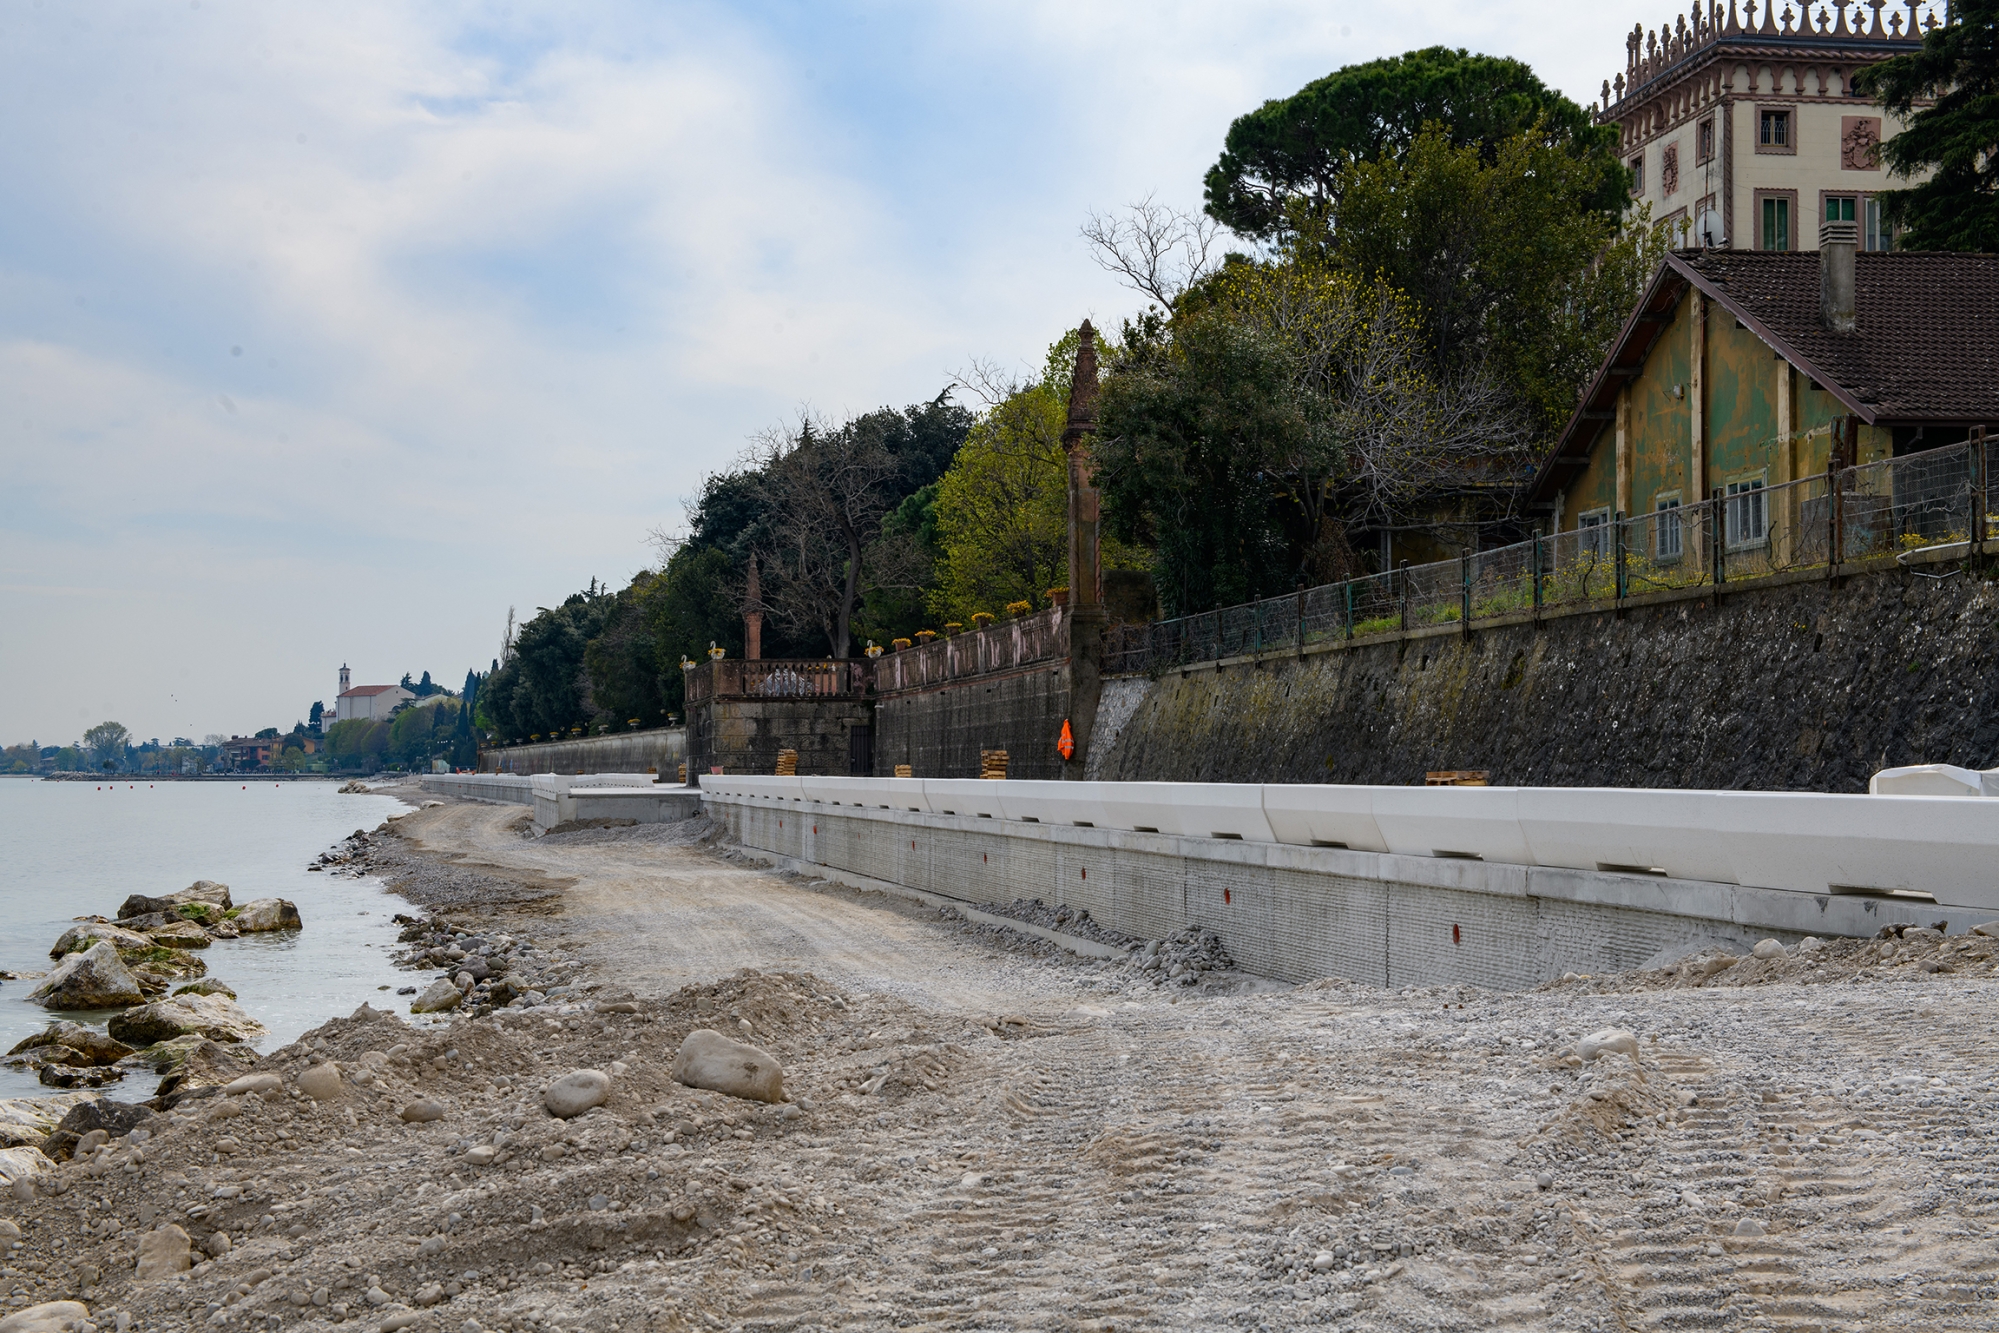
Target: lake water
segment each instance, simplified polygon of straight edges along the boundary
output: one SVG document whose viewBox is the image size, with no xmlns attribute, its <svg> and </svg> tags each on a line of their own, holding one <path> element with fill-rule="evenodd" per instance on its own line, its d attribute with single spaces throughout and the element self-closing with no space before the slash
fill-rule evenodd
<svg viewBox="0 0 1999 1333">
<path fill-rule="evenodd" d="M 47 950 L 77 916 L 113 916 L 129 893 L 164 894 L 205 878 L 228 884 L 236 904 L 263 897 L 283 897 L 297 904 L 305 929 L 218 941 L 202 952 L 210 976 L 229 983 L 244 1008 L 271 1030 L 256 1048 L 273 1050 L 330 1018 L 350 1013 L 365 1000 L 386 1008 L 383 988 L 410 983 L 389 961 L 397 934 L 392 915 L 413 909 L 374 881 L 307 872 L 306 865 L 329 845 L 408 807 L 387 796 L 339 794 L 332 782 L 51 782 L 0 778 L 0 969 L 41 973 L 54 966 Z M 0 982 L 0 1053 L 58 1017 L 73 1017 L 101 1027 L 110 1014 L 60 1015 L 25 1002 L 33 980 Z M 33 1075 L 0 1067 L 0 1097 L 48 1094 Z M 106 1090 L 121 1101 L 149 1098 L 157 1079 L 133 1075 Z"/>
</svg>

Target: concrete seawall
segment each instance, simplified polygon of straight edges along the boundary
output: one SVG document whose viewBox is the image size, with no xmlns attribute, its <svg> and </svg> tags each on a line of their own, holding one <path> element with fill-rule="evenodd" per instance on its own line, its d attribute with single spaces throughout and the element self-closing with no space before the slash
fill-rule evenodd
<svg viewBox="0 0 1999 1333">
<path fill-rule="evenodd" d="M 647 774 L 531 775 L 458 774 L 425 776 L 420 782 L 425 790 L 460 798 L 532 807 L 536 829 L 545 832 L 559 824 L 597 820 L 660 823 L 689 818 L 701 811 L 699 792 L 683 786 L 655 784 Z"/>
<path fill-rule="evenodd" d="M 673 727 L 490 749 L 479 754 L 481 772 L 524 774 L 546 773 L 575 774 L 623 773 L 630 774 L 661 774 L 672 780 L 687 752 L 685 727 Z"/>
<path fill-rule="evenodd" d="M 1661 951 L 1719 938 L 1744 949 L 1762 937 L 1873 935 L 1883 924 L 1947 920 L 1960 931 L 1992 912 L 1877 896 L 1853 896 L 1609 872 L 1020 821 L 971 813 L 948 814 L 755 794 L 755 781 L 704 791 L 705 806 L 740 846 L 780 863 L 861 884 L 900 886 L 970 904 L 1006 903 L 1025 896 L 1084 909 L 1105 926 L 1140 937 L 1161 938 L 1191 924 L 1215 931 L 1243 968 L 1293 982 L 1336 976 L 1378 985 L 1465 983 L 1501 988 L 1527 988 L 1569 972 L 1602 973 L 1636 968 Z"/>
</svg>

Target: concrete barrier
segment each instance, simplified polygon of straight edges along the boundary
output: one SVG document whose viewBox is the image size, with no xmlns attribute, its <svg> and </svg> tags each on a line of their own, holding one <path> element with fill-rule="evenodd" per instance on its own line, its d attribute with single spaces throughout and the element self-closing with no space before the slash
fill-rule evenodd
<svg viewBox="0 0 1999 1333">
<path fill-rule="evenodd" d="M 744 848 L 855 881 L 889 883 L 971 904 L 1029 897 L 1086 908 L 1101 924 L 1141 937 L 1161 937 L 1192 923 L 1212 929 L 1250 970 L 1296 980 L 1332 975 L 1385 984 L 1462 981 L 1499 986 L 1528 986 L 1564 973 L 1634 968 L 1662 949 L 1714 938 L 1745 948 L 1763 936 L 1870 935 L 1889 922 L 1966 928 L 1999 915 L 1999 801 L 1779 793 L 923 781 L 928 810 L 912 810 L 885 779 L 824 780 L 784 815 L 776 778 L 730 777 L 703 783 L 709 810 Z"/>
<path fill-rule="evenodd" d="M 646 774 L 530 775 L 457 774 L 424 776 L 422 783 L 424 790 L 475 800 L 532 806 L 535 826 L 544 833 L 559 824 L 583 820 L 630 820 L 636 823 L 659 823 L 692 817 L 701 811 L 700 792 L 690 787 L 657 784 Z"/>
</svg>

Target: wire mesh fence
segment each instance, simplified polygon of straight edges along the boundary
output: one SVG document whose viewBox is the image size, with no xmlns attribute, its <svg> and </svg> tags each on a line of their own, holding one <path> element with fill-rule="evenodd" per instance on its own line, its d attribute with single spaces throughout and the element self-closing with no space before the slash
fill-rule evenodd
<svg viewBox="0 0 1999 1333">
<path fill-rule="evenodd" d="M 1816 569 L 1999 538 L 1999 496 L 1988 483 L 1999 463 L 1999 438 L 1979 440 L 1769 485 L 1762 477 L 1733 482 L 1697 503 L 1662 502 L 1649 513 L 1588 519 L 1576 528 L 1439 562 L 1411 565 L 1278 597 L 1167 621 L 1112 627 L 1105 643 L 1105 670 L 1133 674 L 1244 655 L 1454 624 L 1468 627 L 1482 621 Z"/>
</svg>

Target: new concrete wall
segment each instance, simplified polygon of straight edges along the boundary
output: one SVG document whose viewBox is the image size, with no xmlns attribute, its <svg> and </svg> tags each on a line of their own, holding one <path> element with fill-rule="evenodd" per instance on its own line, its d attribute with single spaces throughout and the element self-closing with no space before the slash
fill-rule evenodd
<svg viewBox="0 0 1999 1333">
<path fill-rule="evenodd" d="M 598 773 L 657 773 L 673 778 L 686 755 L 686 728 L 674 727 L 499 748 L 480 751 L 480 768 L 482 772 L 591 774 Z"/>
<path fill-rule="evenodd" d="M 544 832 L 562 823 L 597 820 L 660 823 L 689 818 L 700 812 L 700 794 L 692 788 L 655 783 L 649 774 L 539 775 L 524 778 L 510 775 L 429 775 L 420 780 L 425 790 L 467 799 L 532 806 L 536 828 Z"/>
<path fill-rule="evenodd" d="M 1977 867 L 1999 800 L 1683 792 L 1682 829 L 1648 817 L 1639 792 L 1549 793 L 1431 789 L 1188 787 L 1170 793 L 1106 784 L 737 779 L 709 783 L 704 803 L 740 845 L 789 862 L 980 905 L 1031 897 L 1087 909 L 1104 926 L 1153 939 L 1193 924 L 1215 931 L 1245 969 L 1293 981 L 1334 975 L 1381 985 L 1460 982 L 1499 987 L 1525 987 L 1568 973 L 1633 969 L 1663 949 L 1718 937 L 1746 946 L 1763 937 L 1871 935 L 1883 924 L 1946 921 L 1957 930 L 1992 917 L 1991 890 Z M 1710 858 L 1714 873 L 1763 875 L 1784 888 L 1530 863 L 1534 857 L 1592 860 L 1610 846 L 1653 865 L 1665 844 Z M 1944 903 L 1828 891 L 1820 882 L 1869 860 L 1930 885 Z M 1393 847 L 1441 846 L 1443 855 L 1302 845 L 1322 833 L 1300 810 L 1347 821 L 1340 832 Z M 1551 802 L 1574 794 L 1601 798 L 1561 819 L 1545 813 Z M 1066 822 L 1094 816 L 1165 829 L 1151 833 Z"/>
<path fill-rule="evenodd" d="M 1156 680 L 1108 681 L 1091 774 L 1110 780 L 1418 784 L 1429 769 L 1487 769 L 1495 783 L 1523 785 L 1788 789 L 1858 792 L 1879 768 L 1937 761 L 1979 770 L 1999 764 L 1999 652 L 1992 651 L 1999 600 L 1991 583 L 1939 567 L 1859 575 L 1836 587 L 1813 580 L 1627 610 L 1423 637 L 1165 672 Z"/>
</svg>

